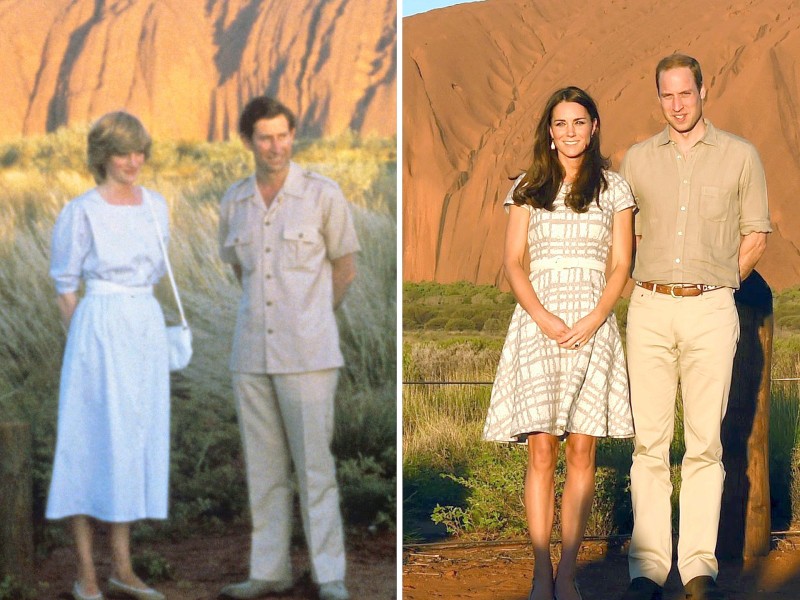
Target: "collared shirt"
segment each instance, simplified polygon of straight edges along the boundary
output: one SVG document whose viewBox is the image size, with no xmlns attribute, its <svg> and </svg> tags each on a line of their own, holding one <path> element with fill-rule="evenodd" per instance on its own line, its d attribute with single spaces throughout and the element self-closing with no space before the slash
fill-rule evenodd
<svg viewBox="0 0 800 600">
<path fill-rule="evenodd" d="M 771 232 L 764 171 L 755 147 L 744 139 L 715 128 L 709 121 L 705 121 L 706 133 L 684 157 L 669 136 L 669 127 L 651 138 L 631 147 L 622 161 L 620 172 L 630 185 L 638 206 L 635 222 L 636 234 L 640 236 L 633 274 L 635 280 L 662 283 L 689 283 L 715 285 L 738 288 L 740 283 L 738 261 L 741 236 L 754 232 Z"/>
<path fill-rule="evenodd" d="M 236 372 L 271 374 L 306 372 L 339 367 L 344 364 L 333 307 L 332 261 L 360 250 L 348 204 L 336 183 L 318 174 L 305 170 L 292 161 L 285 183 L 268 208 L 264 203 L 253 176 L 240 180 L 228 189 L 221 202 L 219 232 L 220 254 L 224 262 L 241 267 L 243 292 L 238 311 L 230 368 Z"/>
</svg>

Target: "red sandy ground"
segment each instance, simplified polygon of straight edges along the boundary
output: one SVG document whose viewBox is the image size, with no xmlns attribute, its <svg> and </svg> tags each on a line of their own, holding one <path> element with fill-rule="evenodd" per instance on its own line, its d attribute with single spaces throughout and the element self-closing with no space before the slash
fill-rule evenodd
<svg viewBox="0 0 800 600">
<path fill-rule="evenodd" d="M 242 530 L 225 535 L 212 535 L 177 541 L 162 541 L 134 547 L 134 552 L 150 549 L 164 557 L 173 569 L 173 580 L 158 583 L 154 586 L 171 600 L 205 600 L 217 598 L 218 592 L 225 584 L 242 580 L 247 577 L 249 533 Z M 353 599 L 393 600 L 397 598 L 396 581 L 396 538 L 393 532 L 370 536 L 350 532 L 347 539 L 348 572 L 346 582 Z M 47 600 L 73 598 L 69 593 L 75 577 L 74 555 L 71 548 L 59 548 L 36 567 L 36 579 L 41 583 L 39 600 Z M 285 594 L 279 597 L 286 600 L 316 598 L 316 587 L 309 581 L 307 556 L 304 547 L 293 549 L 293 563 L 296 577 L 300 576 L 300 580 L 291 594 Z M 110 569 L 107 540 L 98 535 L 95 552 L 99 574 L 103 582 L 108 577 Z"/>
<path fill-rule="evenodd" d="M 488 600 L 527 600 L 533 565 L 530 546 L 524 543 L 502 545 L 461 547 L 423 546 L 409 547 L 403 552 L 402 600 L 455 599 Z M 746 562 L 721 561 L 718 582 L 730 600 L 797 600 L 800 596 L 800 537 L 774 541 L 773 549 L 768 556 Z M 625 548 L 609 548 L 604 542 L 585 542 L 579 558 L 579 580 L 584 600 L 617 600 L 629 584 Z M 665 587 L 664 600 L 676 600 L 685 598 L 677 572 L 674 567 Z"/>
</svg>

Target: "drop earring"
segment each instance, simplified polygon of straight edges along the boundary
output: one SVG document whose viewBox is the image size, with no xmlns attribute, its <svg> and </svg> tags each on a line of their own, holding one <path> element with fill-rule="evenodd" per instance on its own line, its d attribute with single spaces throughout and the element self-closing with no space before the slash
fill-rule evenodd
<svg viewBox="0 0 800 600">
<path fill-rule="evenodd" d="M 551 150 L 555 150 L 555 144 L 553 140 L 551 140 L 550 147 Z"/>
</svg>

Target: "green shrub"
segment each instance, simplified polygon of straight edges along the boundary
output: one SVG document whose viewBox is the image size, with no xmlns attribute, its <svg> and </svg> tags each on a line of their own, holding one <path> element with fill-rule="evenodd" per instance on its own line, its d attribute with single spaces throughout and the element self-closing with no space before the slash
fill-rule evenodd
<svg viewBox="0 0 800 600">
<path fill-rule="evenodd" d="M 469 319 L 461 317 L 457 317 L 448 319 L 444 326 L 445 330 L 450 331 L 467 331 L 476 329 L 475 325 L 473 321 Z"/>
<path fill-rule="evenodd" d="M 425 323 L 424 328 L 426 330 L 431 330 L 435 329 L 438 330 L 445 329 L 446 325 L 449 320 L 447 317 L 439 316 L 441 317 L 435 317 L 430 319 Z"/>
<path fill-rule="evenodd" d="M 0 600 L 35 600 L 40 597 L 36 590 L 32 587 L 21 582 L 14 575 L 6 575 L 0 582 Z"/>
<path fill-rule="evenodd" d="M 135 572 L 141 576 L 148 583 L 154 583 L 173 579 L 173 568 L 163 556 L 156 552 L 151 550 L 145 550 L 132 556 L 132 564 Z"/>
<path fill-rule="evenodd" d="M 483 326 L 482 331 L 491 332 L 499 332 L 504 331 L 508 328 L 504 326 L 498 318 L 489 318 L 484 322 Z"/>
</svg>

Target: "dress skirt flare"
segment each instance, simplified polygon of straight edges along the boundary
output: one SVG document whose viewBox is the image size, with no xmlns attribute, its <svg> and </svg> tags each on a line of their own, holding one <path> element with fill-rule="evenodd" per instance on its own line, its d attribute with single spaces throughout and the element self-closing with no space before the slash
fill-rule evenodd
<svg viewBox="0 0 800 600">
<path fill-rule="evenodd" d="M 169 377 L 164 319 L 160 306 L 148 287 L 139 293 L 89 293 L 80 301 L 70 325 L 61 374 L 57 443 L 46 517 L 54 519 L 75 515 L 88 515 L 107 522 L 126 522 L 147 518 L 163 519 L 167 517 L 169 453 Z"/>
</svg>

